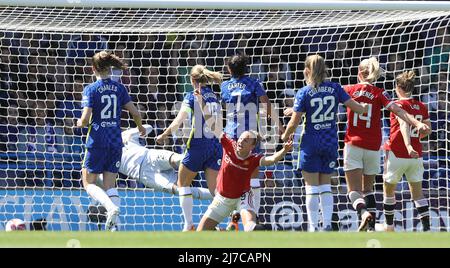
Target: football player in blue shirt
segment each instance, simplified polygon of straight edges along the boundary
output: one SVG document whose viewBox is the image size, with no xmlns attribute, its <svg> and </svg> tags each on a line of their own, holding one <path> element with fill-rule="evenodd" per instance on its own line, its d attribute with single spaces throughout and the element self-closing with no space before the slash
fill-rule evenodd
<svg viewBox="0 0 450 268">
<path fill-rule="evenodd" d="M 239 136 L 245 131 L 252 131 L 260 132 L 258 128 L 260 104 L 260 102 L 266 105 L 267 109 L 267 119 L 270 125 L 271 117 L 271 105 L 268 97 L 259 80 L 246 75 L 248 62 L 247 57 L 241 54 L 232 56 L 228 61 L 227 66 L 229 72 L 232 76 L 230 80 L 224 81 L 221 85 L 221 98 L 226 110 L 226 124 L 224 132 L 233 140 L 238 140 Z M 251 176 L 251 185 L 254 196 L 255 210 L 259 212 L 260 202 L 260 192 L 259 169 L 256 169 Z"/>
<path fill-rule="evenodd" d="M 146 131 L 142 124 L 142 120 L 139 112 L 132 102 L 126 88 L 121 84 L 111 80 L 111 67 L 122 69 L 127 68 L 126 64 L 122 62 L 119 58 L 110 52 L 102 51 L 94 55 L 92 59 L 93 64 L 92 68 L 98 80 L 84 88 L 82 101 L 83 111 L 81 117 L 77 122 L 77 127 L 83 128 L 89 126 L 86 142 L 86 152 L 84 157 L 82 170 L 84 187 L 89 195 L 104 206 L 107 210 L 106 230 L 117 231 L 116 221 L 119 214 L 120 201 L 117 190 L 115 187 L 115 182 L 120 164 L 123 144 L 122 141 L 120 123 L 122 107 L 130 112 L 136 124 L 141 135 L 145 135 Z M 103 174 L 103 182 L 106 192 L 95 184 L 99 174 Z"/>
<path fill-rule="evenodd" d="M 188 92 L 185 97 L 181 108 L 177 116 L 168 128 L 160 135 L 156 139 L 157 143 L 162 144 L 167 137 L 178 129 L 184 120 L 191 116 L 192 126 L 191 134 L 187 143 L 187 149 L 178 171 L 178 179 L 177 183 L 180 201 L 180 205 L 182 209 L 185 223 L 182 231 L 194 231 L 195 229 L 192 218 L 192 209 L 193 205 L 192 192 L 190 185 L 199 171 L 205 171 L 205 175 L 210 192 L 213 196 L 216 185 L 216 179 L 220 167 L 222 155 L 222 147 L 218 140 L 207 126 L 204 119 L 201 108 L 195 100 L 196 96 L 192 92 Z M 209 110 L 210 114 L 214 116 L 221 111 L 219 103 L 216 96 L 212 90 L 208 85 L 214 83 L 220 83 L 222 80 L 222 74 L 210 71 L 202 65 L 195 65 L 191 71 L 191 83 L 194 89 L 199 92 Z"/>
<path fill-rule="evenodd" d="M 308 231 L 317 231 L 319 218 L 319 199 L 321 208 L 323 221 L 323 230 L 331 231 L 331 221 L 333 210 L 333 198 L 331 188 L 331 178 L 337 164 L 338 150 L 338 139 L 336 123 L 336 116 L 338 109 L 338 104 L 342 103 L 358 114 L 367 113 L 367 104 L 360 104 L 353 100 L 338 83 L 326 81 L 327 75 L 327 70 L 324 59 L 319 55 L 313 55 L 306 58 L 304 73 L 307 85 L 298 91 L 295 98 L 293 113 L 286 130 L 282 135 L 282 140 L 286 141 L 295 130 L 303 117 L 304 128 L 300 142 L 299 164 L 306 186 L 306 205 L 309 224 Z"/>
</svg>

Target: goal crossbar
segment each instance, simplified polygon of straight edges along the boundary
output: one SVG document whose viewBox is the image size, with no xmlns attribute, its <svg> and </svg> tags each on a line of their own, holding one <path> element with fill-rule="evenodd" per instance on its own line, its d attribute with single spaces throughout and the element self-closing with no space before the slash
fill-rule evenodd
<svg viewBox="0 0 450 268">
<path fill-rule="evenodd" d="M 406 10 L 415 11 L 419 10 L 426 11 L 450 11 L 450 2 L 434 1 L 340 1 L 282 0 L 277 1 L 269 0 L 229 0 L 225 1 L 219 0 L 215 1 L 205 0 L 98 0 L 94 1 L 88 0 L 53 0 L 49 1 L 37 0 L 17 0 L 13 3 L 9 0 L 0 0 L 0 6 L 59 7 L 86 7 L 109 8 L 166 8 L 170 9 L 174 8 L 187 9 L 230 9 L 253 10 Z"/>
</svg>

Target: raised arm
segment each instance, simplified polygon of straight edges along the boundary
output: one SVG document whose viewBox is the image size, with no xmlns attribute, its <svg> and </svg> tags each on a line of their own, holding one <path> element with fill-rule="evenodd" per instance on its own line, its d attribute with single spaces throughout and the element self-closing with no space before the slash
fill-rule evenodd
<svg viewBox="0 0 450 268">
<path fill-rule="evenodd" d="M 184 121 L 188 118 L 189 114 L 187 109 L 190 109 L 183 104 L 175 119 L 172 122 L 164 131 L 163 133 L 159 135 L 156 139 L 157 144 L 163 144 L 165 139 L 174 132 L 179 129 L 179 128 Z"/>
<path fill-rule="evenodd" d="M 77 127 L 82 128 L 86 127 L 89 123 L 92 113 L 92 108 L 88 107 L 84 107 L 83 110 L 83 112 L 80 119 L 77 120 L 76 128 Z"/>
<path fill-rule="evenodd" d="M 352 99 L 348 99 L 345 103 L 344 101 L 344 105 L 349 108 L 354 112 L 355 112 L 359 114 L 363 114 L 368 112 L 368 104 L 364 103 L 359 103 Z"/>
<path fill-rule="evenodd" d="M 261 158 L 260 162 L 260 166 L 267 166 L 272 165 L 283 159 L 286 154 L 292 149 L 293 145 L 293 135 L 291 135 L 289 139 L 285 144 L 284 142 L 283 148 L 272 155 L 265 157 Z"/>
<path fill-rule="evenodd" d="M 126 110 L 128 110 L 131 115 L 132 115 L 133 119 L 136 124 L 138 129 L 141 136 L 145 136 L 146 135 L 146 131 L 142 124 L 142 119 L 140 113 L 134 104 L 130 101 L 123 106 Z"/>
<path fill-rule="evenodd" d="M 285 131 L 281 136 L 281 138 L 283 141 L 287 141 L 290 136 L 295 132 L 295 130 L 298 126 L 304 113 L 305 112 L 293 112 L 292 116 L 289 122 Z"/>
<path fill-rule="evenodd" d="M 128 143 L 128 142 L 132 143 L 139 144 L 139 137 L 138 133 L 139 133 L 138 129 L 134 128 L 129 128 L 131 129 L 126 130 L 123 132 L 122 133 L 122 139 L 124 143 Z M 153 129 L 154 128 L 150 125 L 146 124 L 142 126 L 146 129 L 146 135 L 148 135 Z"/>
<path fill-rule="evenodd" d="M 426 136 L 430 134 L 431 130 L 430 126 L 422 122 L 421 122 L 414 118 L 414 116 L 408 113 L 396 104 L 392 103 L 393 104 L 389 106 L 388 110 L 389 110 L 395 114 L 398 118 L 410 125 L 415 126 L 422 135 Z"/>
<path fill-rule="evenodd" d="M 282 123 L 279 120 L 278 116 L 277 116 L 274 118 L 272 116 L 272 111 L 275 111 L 267 95 L 264 95 L 259 97 L 259 101 L 263 104 L 265 104 L 267 117 L 267 122 L 269 126 L 272 126 L 273 122 L 274 119 L 276 120 L 275 125 L 277 125 L 278 123 L 279 128 L 279 132 L 280 134 L 284 133 L 285 130 Z"/>
</svg>

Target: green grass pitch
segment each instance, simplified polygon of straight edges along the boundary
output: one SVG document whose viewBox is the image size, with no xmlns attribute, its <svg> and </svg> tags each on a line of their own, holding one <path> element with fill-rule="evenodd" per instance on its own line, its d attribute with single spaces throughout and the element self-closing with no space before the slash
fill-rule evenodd
<svg viewBox="0 0 450 268">
<path fill-rule="evenodd" d="M 377 247 L 450 247 L 450 233 L 444 233 L 367 233 L 346 233 L 342 232 L 320 233 L 294 232 L 255 232 L 251 233 L 237 232 L 204 232 L 200 233 L 192 232 L 187 233 L 177 232 L 118 232 L 114 233 L 102 232 L 24 232 L 0 232 L 0 247 L 110 247 L 146 247 L 169 248 L 208 248 L 212 247 L 223 248 L 274 248 L 278 247 L 287 248 L 320 247 L 329 247 L 333 248 L 350 247 L 354 248 Z"/>
</svg>

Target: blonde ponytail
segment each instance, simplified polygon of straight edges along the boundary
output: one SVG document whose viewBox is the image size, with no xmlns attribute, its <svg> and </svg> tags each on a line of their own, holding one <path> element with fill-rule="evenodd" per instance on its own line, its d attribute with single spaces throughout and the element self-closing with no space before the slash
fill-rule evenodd
<svg viewBox="0 0 450 268">
<path fill-rule="evenodd" d="M 220 84 L 222 81 L 223 77 L 221 73 L 208 70 L 205 66 L 201 65 L 196 65 L 192 68 L 191 72 L 191 76 L 193 80 L 201 84 L 211 84 L 215 83 Z"/>
<path fill-rule="evenodd" d="M 401 89 L 406 93 L 412 94 L 415 84 L 415 75 L 414 71 L 407 71 L 401 74 L 396 77 L 396 83 L 397 87 Z"/>
<path fill-rule="evenodd" d="M 305 65 L 305 70 L 308 69 L 309 73 L 304 72 L 306 81 L 308 85 L 313 85 L 311 86 L 316 87 L 327 79 L 327 68 L 324 59 L 319 55 L 311 55 L 306 58 Z"/>
<path fill-rule="evenodd" d="M 365 82 L 372 83 L 376 81 L 380 76 L 381 75 L 381 71 L 380 66 L 378 61 L 375 57 L 371 57 L 371 58 L 363 60 L 359 65 L 359 72 L 361 75 L 357 77 L 363 81 L 359 81 L 361 82 Z"/>
</svg>

